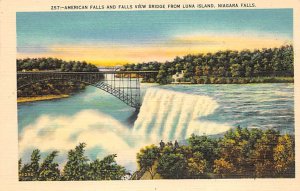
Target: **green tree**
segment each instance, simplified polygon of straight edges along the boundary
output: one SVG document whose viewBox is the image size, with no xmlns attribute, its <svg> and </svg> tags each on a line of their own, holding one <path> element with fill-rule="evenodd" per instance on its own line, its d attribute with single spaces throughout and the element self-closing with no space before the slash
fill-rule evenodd
<svg viewBox="0 0 300 191">
<path fill-rule="evenodd" d="M 109 155 L 104 158 L 101 160 L 97 159 L 91 163 L 90 164 L 89 173 L 88 171 L 88 176 L 90 180 L 120 180 L 125 178 L 125 177 L 128 173 L 125 168 L 121 166 L 116 163 L 115 159 L 117 155 L 115 154 L 111 155 Z"/>
<path fill-rule="evenodd" d="M 39 173 L 39 177 L 38 180 L 46 181 L 50 181 L 59 180 L 60 176 L 60 171 L 58 168 L 58 164 L 54 162 L 54 160 L 57 155 L 58 151 L 53 151 L 45 158 L 40 167 Z"/>
<path fill-rule="evenodd" d="M 158 161 L 157 171 L 163 178 L 170 179 L 174 179 L 187 178 L 188 176 L 188 164 L 187 160 L 183 154 L 176 154 L 170 153 L 172 154 L 162 154 Z"/>
<path fill-rule="evenodd" d="M 245 69 L 245 76 L 248 77 L 252 77 L 253 73 L 253 71 L 252 67 L 248 66 L 246 66 Z"/>
<path fill-rule="evenodd" d="M 232 77 L 240 77 L 241 75 L 241 71 L 240 73 L 241 67 L 239 64 L 232 64 L 230 68 L 230 71 L 232 75 Z"/>
<path fill-rule="evenodd" d="M 219 150 L 219 157 L 234 165 L 235 167 L 235 172 L 234 176 L 245 177 L 252 177 L 254 174 L 254 164 L 250 157 L 251 157 L 251 153 L 254 147 L 254 144 L 256 144 L 257 140 L 260 137 L 256 136 L 257 131 L 256 130 L 252 130 L 250 131 L 246 128 L 244 128 L 238 127 L 229 131 L 228 131 L 220 141 L 218 146 Z M 254 131 L 254 133 L 251 132 Z"/>
<path fill-rule="evenodd" d="M 86 146 L 86 144 L 85 143 L 81 143 L 77 146 L 76 146 L 74 150 L 70 150 L 68 153 L 68 160 L 63 170 L 63 179 L 66 180 L 88 180 L 88 176 L 89 166 L 88 162 L 89 160 L 84 154 L 84 149 Z"/>
<path fill-rule="evenodd" d="M 24 164 L 21 169 L 19 173 L 19 180 L 22 181 L 31 181 L 33 180 L 32 176 L 33 178 L 32 172 L 31 174 L 30 164 Z"/>
<path fill-rule="evenodd" d="M 210 76 L 211 74 L 211 67 L 208 65 L 204 65 L 202 68 L 202 69 L 204 76 Z"/>
<path fill-rule="evenodd" d="M 254 79 L 250 81 L 247 79 L 240 79 L 240 77 L 254 77 L 283 76 L 293 77 L 294 70 L 293 49 L 292 45 L 288 45 L 280 48 L 267 49 L 250 51 L 249 50 L 237 51 L 219 51 L 213 54 L 209 53 L 205 55 L 201 54 L 197 55 L 187 55 L 182 58 L 177 57 L 171 62 L 167 62 L 163 63 L 155 65 L 155 70 L 159 71 L 157 83 L 158 82 L 162 84 L 170 83 L 169 77 L 177 72 L 184 70 L 185 76 L 185 80 L 194 83 L 237 83 L 260 82 L 267 82 L 264 80 L 259 81 Z M 136 67 L 142 64 L 133 64 L 131 65 L 127 65 L 124 70 L 132 70 L 129 68 Z M 220 79 L 220 77 L 233 77 L 236 79 L 230 80 Z M 144 69 L 146 65 L 151 66 L 152 62 L 147 63 L 142 63 Z M 206 79 L 198 77 L 200 76 L 206 76 L 210 77 L 213 76 L 216 78 L 208 78 Z"/>
<path fill-rule="evenodd" d="M 206 172 L 207 168 L 207 162 L 204 158 L 202 153 L 198 152 L 194 152 L 192 157 L 188 159 L 188 173 L 190 178 L 200 178 L 204 176 Z"/>
<path fill-rule="evenodd" d="M 141 149 L 139 153 L 137 153 L 137 161 L 140 170 L 144 169 L 150 173 L 151 177 L 151 179 L 153 179 L 156 173 L 155 165 L 154 165 L 157 160 L 158 160 L 159 154 L 160 152 L 158 147 L 154 145 L 151 145 Z"/>
<path fill-rule="evenodd" d="M 207 162 L 207 167 L 210 168 L 212 167 L 213 163 L 213 162 L 216 158 L 218 154 L 217 145 L 217 141 L 206 136 L 199 136 L 192 134 L 191 137 L 190 136 L 188 140 L 189 146 L 190 146 L 193 153 L 197 153 L 197 152 L 201 153 L 203 157 Z"/>
<path fill-rule="evenodd" d="M 274 148 L 276 147 L 279 135 L 279 132 L 274 130 L 266 130 L 260 139 L 258 139 L 255 145 L 254 150 L 252 154 L 252 159 L 254 160 L 255 166 L 255 176 L 258 177 L 274 177 L 275 169 L 274 152 Z"/>
<path fill-rule="evenodd" d="M 219 67 L 217 70 L 217 75 L 223 77 L 225 77 L 226 71 L 224 67 Z"/>
<path fill-rule="evenodd" d="M 287 135 L 282 135 L 278 138 L 278 142 L 275 148 L 274 149 L 274 153 L 275 169 L 277 174 L 284 177 L 294 177 L 295 175 L 295 145 L 294 138 L 290 135 L 285 134 Z"/>
<path fill-rule="evenodd" d="M 29 166 L 29 172 L 32 176 L 32 180 L 38 180 L 39 174 L 39 167 L 40 169 L 39 165 L 40 157 L 41 159 L 40 151 L 39 149 L 35 149 L 35 151 L 34 149 L 31 155 L 31 162 Z"/>
<path fill-rule="evenodd" d="M 233 173 L 234 175 L 236 170 L 234 166 L 231 162 L 225 160 L 224 158 L 221 158 L 214 161 L 214 168 L 213 172 L 221 177 L 221 178 L 232 177 Z"/>
<path fill-rule="evenodd" d="M 21 174 L 22 168 L 22 159 L 20 158 L 18 162 L 18 175 L 20 182 L 22 179 L 22 172 Z"/>
<path fill-rule="evenodd" d="M 24 181 L 33 181 L 38 180 L 39 174 L 39 162 L 41 155 L 40 157 L 40 152 L 38 149 L 34 149 L 31 155 L 31 159 L 29 164 L 24 164 L 22 167 L 22 161 L 20 158 L 19 163 L 19 180 Z"/>
<path fill-rule="evenodd" d="M 203 72 L 200 66 L 196 66 L 195 71 L 195 75 L 198 76 L 202 76 L 203 74 Z"/>
</svg>

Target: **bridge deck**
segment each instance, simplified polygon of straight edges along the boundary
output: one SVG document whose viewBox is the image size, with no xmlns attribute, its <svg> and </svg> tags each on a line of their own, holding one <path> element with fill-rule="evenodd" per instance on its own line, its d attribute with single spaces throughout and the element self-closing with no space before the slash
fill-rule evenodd
<svg viewBox="0 0 300 191">
<path fill-rule="evenodd" d="M 53 80 L 60 80 L 77 81 L 88 84 L 103 90 L 107 92 L 116 97 L 128 105 L 137 109 L 139 109 L 140 105 L 140 79 L 149 75 L 156 75 L 159 71 L 110 71 L 88 72 L 71 72 L 49 71 L 43 71 L 33 72 L 17 72 L 17 86 L 19 90 L 26 86 L 44 81 Z"/>
</svg>

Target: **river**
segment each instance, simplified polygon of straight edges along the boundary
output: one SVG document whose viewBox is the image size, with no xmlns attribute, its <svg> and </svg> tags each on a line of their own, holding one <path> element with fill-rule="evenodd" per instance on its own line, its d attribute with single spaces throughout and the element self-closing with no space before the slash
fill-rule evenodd
<svg viewBox="0 0 300 191">
<path fill-rule="evenodd" d="M 67 98 L 54 100 L 23 103 L 18 103 L 19 155 L 27 162 L 33 148 L 40 148 L 44 157 L 47 152 L 54 150 L 60 151 L 58 162 L 62 165 L 66 162 L 67 151 L 73 148 L 80 142 L 87 143 L 86 153 L 90 159 L 101 158 L 108 154 L 117 153 L 117 162 L 132 170 L 136 169 L 135 157 L 141 147 L 151 144 L 158 144 L 160 140 L 168 141 L 175 140 L 182 141 L 193 133 L 200 135 L 219 135 L 236 126 L 251 128 L 275 128 L 281 132 L 294 134 L 294 84 L 250 84 L 240 85 L 236 84 L 220 85 L 167 85 L 161 86 L 146 84 L 142 84 L 143 103 L 138 116 L 134 116 L 134 109 L 102 90 L 89 86 L 84 90 Z"/>
</svg>

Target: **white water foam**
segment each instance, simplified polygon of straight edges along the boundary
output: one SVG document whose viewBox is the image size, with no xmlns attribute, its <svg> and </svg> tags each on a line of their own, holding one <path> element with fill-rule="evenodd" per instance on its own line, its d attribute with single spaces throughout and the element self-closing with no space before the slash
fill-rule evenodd
<svg viewBox="0 0 300 191">
<path fill-rule="evenodd" d="M 59 162 L 64 163 L 66 159 L 66 155 L 69 150 L 74 148 L 78 143 L 83 142 L 87 144 L 86 152 L 89 157 L 95 154 L 92 148 L 100 148 L 101 152 L 96 153 L 98 158 L 102 158 L 107 155 L 117 153 L 118 155 L 117 159 L 119 163 L 125 166 L 130 166 L 135 165 L 135 156 L 138 148 L 131 143 L 132 141 L 137 140 L 131 132 L 130 129 L 111 117 L 95 110 L 84 110 L 72 116 L 67 116 L 55 117 L 48 115 L 44 115 L 37 119 L 36 122 L 25 127 L 19 139 L 19 147 L 20 157 L 25 157 L 35 148 L 37 148 L 44 152 L 48 152 L 54 150 L 58 150 L 61 157 L 62 157 Z"/>
<path fill-rule="evenodd" d="M 219 105 L 212 98 L 205 96 L 193 95 L 155 88 L 149 88 L 145 95 L 144 100 L 137 119 L 132 130 L 115 119 L 105 114 L 95 110 L 83 110 L 71 116 L 57 116 L 44 115 L 40 117 L 33 123 L 25 127 L 19 139 L 19 147 L 20 157 L 28 156 L 28 152 L 34 148 L 38 148 L 42 151 L 47 151 L 56 150 L 60 151 L 60 155 L 64 155 L 60 161 L 61 165 L 65 163 L 67 151 L 74 148 L 80 142 L 85 142 L 87 145 L 87 156 L 95 155 L 94 148 L 100 148 L 96 154 L 98 158 L 102 158 L 108 154 L 118 153 L 117 162 L 132 170 L 136 169 L 136 154 L 140 148 L 150 144 L 158 144 L 161 139 L 165 141 L 174 140 L 182 140 L 189 137 L 193 133 L 200 135 L 204 134 L 211 135 L 221 133 L 230 129 L 230 126 L 225 124 L 219 124 L 215 122 L 201 120 L 202 117 L 212 114 Z"/>
<path fill-rule="evenodd" d="M 226 131 L 230 129 L 230 125 L 218 124 L 214 122 L 201 121 L 201 117 L 203 117 L 212 114 L 218 106 L 217 102 L 211 98 L 207 96 L 189 94 L 156 88 L 149 88 L 146 93 L 137 119 L 134 125 L 134 133 L 141 136 L 146 136 L 145 138 L 156 142 L 162 139 L 167 141 L 172 140 L 182 140 L 187 138 L 193 133 L 201 135 L 205 134 L 207 135 L 218 134 Z"/>
</svg>

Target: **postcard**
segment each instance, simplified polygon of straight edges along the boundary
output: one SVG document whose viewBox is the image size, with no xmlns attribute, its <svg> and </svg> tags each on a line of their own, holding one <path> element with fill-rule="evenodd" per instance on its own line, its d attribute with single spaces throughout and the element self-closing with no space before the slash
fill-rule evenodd
<svg viewBox="0 0 300 191">
<path fill-rule="evenodd" d="M 186 2 L 156 1 L 67 1 L 63 0 L 49 1 L 26 0 L 26 2 L 1 1 L 1 107 L 1 144 L 3 152 L 1 156 L 1 179 L 3 190 L 196 190 L 296 190 L 300 188 L 297 155 L 298 151 L 297 106 L 299 95 L 298 77 L 299 43 L 299 1 L 278 2 L 256 1 L 190 1 Z"/>
</svg>

